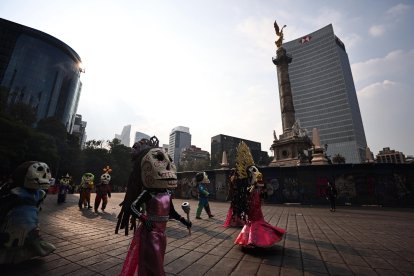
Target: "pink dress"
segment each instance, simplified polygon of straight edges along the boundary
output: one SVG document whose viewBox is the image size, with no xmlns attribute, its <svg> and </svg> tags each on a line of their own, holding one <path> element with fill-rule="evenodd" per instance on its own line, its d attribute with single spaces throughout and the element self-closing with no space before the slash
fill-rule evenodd
<svg viewBox="0 0 414 276">
<path fill-rule="evenodd" d="M 256 188 L 250 195 L 249 201 L 248 220 L 236 239 L 234 243 L 242 246 L 249 247 L 270 247 L 281 240 L 286 231 L 284 229 L 271 225 L 265 221 L 261 208 L 261 204 L 260 191 Z"/>
<path fill-rule="evenodd" d="M 133 275 L 137 275 L 141 276 L 152 275 L 162 276 L 165 275 L 164 268 L 164 258 L 166 247 L 166 237 L 165 232 L 167 223 L 169 218 L 171 195 L 167 193 L 160 193 L 153 196 L 146 204 L 146 216 L 151 220 L 154 227 L 150 233 L 141 223 L 135 232 L 132 240 L 122 269 L 121 274 L 126 276 Z"/>
</svg>

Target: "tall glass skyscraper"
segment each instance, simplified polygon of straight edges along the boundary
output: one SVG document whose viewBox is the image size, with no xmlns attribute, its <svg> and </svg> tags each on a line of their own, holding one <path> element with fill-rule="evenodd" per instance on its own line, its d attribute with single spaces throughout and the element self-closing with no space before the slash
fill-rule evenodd
<svg viewBox="0 0 414 276">
<path fill-rule="evenodd" d="M 180 126 L 178 126 L 173 129 L 172 130 L 169 137 L 169 144 L 168 153 L 173 160 L 173 161 L 177 167 L 180 161 L 181 154 L 185 149 L 190 147 L 191 145 L 191 135 L 188 127 Z"/>
<path fill-rule="evenodd" d="M 300 121 L 301 127 L 306 128 L 311 137 L 313 127 L 319 130 L 321 145 L 327 144 L 327 154 L 332 156 L 338 153 L 345 157 L 347 163 L 360 163 L 365 159 L 366 139 L 349 61 L 344 44 L 334 33 L 332 24 L 303 37 L 284 43 L 283 46 L 292 57 L 292 61 L 289 66 L 289 73 L 296 119 Z"/>
<path fill-rule="evenodd" d="M 70 47 L 58 39 L 43 32 L 0 18 L 0 85 L 2 90 L 6 91 L 7 105 L 22 103 L 32 106 L 36 113 L 36 122 L 46 117 L 57 117 L 66 127 L 71 134 L 74 123 L 82 86 L 80 75 L 83 71 L 79 55 Z"/>
</svg>

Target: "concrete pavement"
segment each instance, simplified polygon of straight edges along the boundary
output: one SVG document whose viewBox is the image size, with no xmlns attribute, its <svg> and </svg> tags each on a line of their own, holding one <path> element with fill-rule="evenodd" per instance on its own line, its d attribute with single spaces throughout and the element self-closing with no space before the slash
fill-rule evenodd
<svg viewBox="0 0 414 276">
<path fill-rule="evenodd" d="M 329 206 L 275 205 L 265 205 L 262 209 L 268 223 L 287 229 L 287 234 L 283 240 L 271 249 L 261 250 L 244 250 L 233 243 L 241 228 L 222 228 L 230 203 L 210 202 L 211 209 L 216 216 L 212 219 L 208 219 L 206 213 L 202 214 L 203 220 L 194 220 L 197 201 L 189 200 L 191 207 L 191 218 L 193 225 L 191 237 L 183 225 L 175 221 L 168 221 L 168 244 L 165 259 L 165 270 L 168 275 L 241 275 L 245 276 L 256 275 L 414 275 L 414 209 L 392 209 L 376 207 L 359 207 L 339 206 L 336 213 L 329 212 Z M 78 195 L 69 195 L 66 203 L 58 205 L 56 195 L 48 195 L 40 213 L 41 231 L 44 239 L 54 244 L 58 248 L 53 254 L 17 265 L 0 265 L 0 275 L 77 275 L 119 275 L 132 235 L 114 234 L 116 219 L 124 194 L 114 193 L 107 208 L 107 213 L 94 214 L 92 210 L 79 211 L 77 204 Z M 185 216 L 180 206 L 186 200 L 174 199 L 175 209 Z"/>
</svg>

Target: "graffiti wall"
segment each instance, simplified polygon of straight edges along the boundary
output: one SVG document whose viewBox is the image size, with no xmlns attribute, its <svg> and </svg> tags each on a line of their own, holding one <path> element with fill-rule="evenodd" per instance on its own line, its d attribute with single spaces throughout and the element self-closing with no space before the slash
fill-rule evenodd
<svg viewBox="0 0 414 276">
<path fill-rule="evenodd" d="M 197 183 L 195 179 L 196 172 L 182 172 L 178 174 L 178 179 L 177 188 L 173 191 L 175 198 L 190 199 L 198 199 L 198 188 Z M 206 186 L 210 194 L 209 198 L 216 201 L 217 190 L 216 186 L 216 182 L 221 182 L 216 180 L 216 173 L 213 171 L 206 171 L 210 181 Z M 223 188 L 226 189 L 226 187 Z"/>
<path fill-rule="evenodd" d="M 414 164 L 344 164 L 342 165 L 334 165 L 291 167 L 264 167 L 260 169 L 264 176 L 266 186 L 268 193 L 266 203 L 276 204 L 287 203 L 314 204 L 328 204 L 325 193 L 328 181 L 336 185 L 338 192 L 337 204 L 342 205 L 364 205 L 401 206 L 414 206 Z M 211 182 L 208 187 L 211 200 L 225 201 L 228 193 L 229 183 L 229 170 L 213 170 L 207 172 Z M 181 198 L 190 198 L 196 193 L 195 172 L 178 173 L 179 183 L 174 195 Z"/>
</svg>

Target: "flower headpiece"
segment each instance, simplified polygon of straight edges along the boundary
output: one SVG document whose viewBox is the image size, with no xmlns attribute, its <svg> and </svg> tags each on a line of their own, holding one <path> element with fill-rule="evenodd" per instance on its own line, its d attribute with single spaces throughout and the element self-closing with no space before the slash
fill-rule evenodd
<svg viewBox="0 0 414 276">
<path fill-rule="evenodd" d="M 107 167 L 103 169 L 103 173 L 106 174 L 104 173 L 108 173 L 108 174 L 112 172 L 112 170 L 109 166 L 105 166 Z"/>
</svg>

